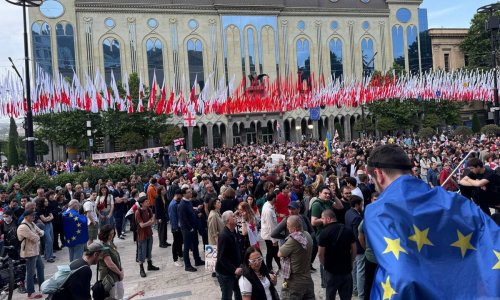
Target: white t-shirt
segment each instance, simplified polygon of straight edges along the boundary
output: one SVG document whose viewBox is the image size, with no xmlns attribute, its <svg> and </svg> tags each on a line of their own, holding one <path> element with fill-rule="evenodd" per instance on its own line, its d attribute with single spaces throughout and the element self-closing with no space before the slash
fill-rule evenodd
<svg viewBox="0 0 500 300">
<path fill-rule="evenodd" d="M 238 283 L 239 283 L 240 291 L 242 296 L 249 295 L 253 294 L 252 293 L 252 286 L 250 282 L 243 276 L 241 276 Z M 270 282 L 265 275 L 261 281 L 262 285 L 264 288 L 266 295 L 266 299 L 268 300 L 272 300 L 272 297 L 270 289 Z"/>
<path fill-rule="evenodd" d="M 83 206 L 85 214 L 86 213 L 90 211 L 91 213 L 92 218 L 97 222 L 98 222 L 98 218 L 96 212 L 96 206 L 95 202 L 88 200 L 90 201 L 86 201 Z M 87 218 L 88 224 L 89 226 L 91 223 L 91 222 L 90 218 Z"/>
</svg>

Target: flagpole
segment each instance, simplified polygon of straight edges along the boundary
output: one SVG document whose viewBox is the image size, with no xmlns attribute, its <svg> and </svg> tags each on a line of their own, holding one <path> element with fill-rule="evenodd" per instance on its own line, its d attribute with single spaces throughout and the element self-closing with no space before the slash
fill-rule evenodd
<svg viewBox="0 0 500 300">
<path fill-rule="evenodd" d="M 441 185 L 442 187 L 451 179 L 454 174 L 467 159 L 474 151 L 472 149 L 457 166 L 447 178 Z"/>
</svg>

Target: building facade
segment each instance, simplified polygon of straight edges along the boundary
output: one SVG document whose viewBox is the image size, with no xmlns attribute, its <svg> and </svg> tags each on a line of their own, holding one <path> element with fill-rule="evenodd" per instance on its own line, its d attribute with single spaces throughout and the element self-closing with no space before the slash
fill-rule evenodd
<svg viewBox="0 0 500 300">
<path fill-rule="evenodd" d="M 467 35 L 469 29 L 461 28 L 433 28 L 429 30 L 429 35 L 431 39 L 433 63 L 433 69 L 436 70 L 440 69 L 448 72 L 456 69 L 466 67 L 466 55 L 460 50 L 460 45 Z"/>
<path fill-rule="evenodd" d="M 375 70 L 387 72 L 396 64 L 412 73 L 425 71 L 428 53 L 421 38 L 421 32 L 427 29 L 426 11 L 419 9 L 420 0 L 218 0 L 47 0 L 40 8 L 31 8 L 29 15 L 31 30 L 33 62 L 50 74 L 72 77 L 74 71 L 82 78 L 94 76 L 97 71 L 109 82 L 112 76 L 122 81 L 133 72 L 140 74 L 147 86 L 156 75 L 156 81 L 188 94 L 193 83 L 200 92 L 208 81 L 213 87 L 223 78 L 227 81 L 233 77 L 237 83 L 250 75 L 267 74 L 270 80 L 295 74 L 303 79 L 311 76 L 329 78 L 359 79 Z M 196 127 L 183 127 L 183 117 L 173 116 L 169 122 L 182 127 L 190 142 L 193 132 L 200 134 L 204 143 L 210 147 L 239 143 L 270 142 L 277 140 L 299 141 L 305 136 L 324 138 L 327 132 L 339 129 L 348 140 L 356 136 L 354 125 L 361 116 L 361 108 L 326 107 L 321 109 L 319 121 L 312 121 L 308 110 L 299 110 L 286 112 L 196 116 Z"/>
</svg>

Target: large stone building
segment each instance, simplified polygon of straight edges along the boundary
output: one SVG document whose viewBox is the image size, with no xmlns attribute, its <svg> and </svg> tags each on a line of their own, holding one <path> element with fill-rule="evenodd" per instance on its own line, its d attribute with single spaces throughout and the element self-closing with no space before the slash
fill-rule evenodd
<svg viewBox="0 0 500 300">
<path fill-rule="evenodd" d="M 140 73 L 146 82 L 151 82 L 154 72 L 158 82 L 181 89 L 181 83 L 185 77 L 187 90 L 196 81 L 200 91 L 208 80 L 214 85 L 222 76 L 226 79 L 236 76 L 236 82 L 251 74 L 267 74 L 271 80 L 292 74 L 314 74 L 326 77 L 360 78 L 365 74 L 378 70 L 383 72 L 392 68 L 395 62 L 411 73 L 428 70 L 429 51 L 421 43 L 422 32 L 427 30 L 426 11 L 419 9 L 422 0 L 151 0 L 46 0 L 41 8 L 31 9 L 29 14 L 34 62 L 50 73 L 59 72 L 71 78 L 74 69 L 82 79 L 87 73 L 92 78 L 97 70 L 109 81 L 112 73 L 118 80 L 133 72 Z M 357 134 L 352 127 L 361 114 L 361 108 L 326 107 L 321 109 L 319 121 L 310 121 L 310 111 L 300 110 L 286 112 L 196 116 L 196 127 L 183 128 L 189 142 L 194 131 L 199 131 L 205 144 L 211 147 L 238 143 L 269 142 L 279 139 L 298 141 L 305 136 L 323 138 L 327 131 L 333 132 L 338 127 L 349 140 Z M 183 127 L 182 117 L 173 116 L 170 122 Z"/>
<path fill-rule="evenodd" d="M 468 29 L 464 28 L 433 28 L 429 30 L 429 35 L 431 39 L 433 68 L 435 70 L 441 69 L 447 71 L 452 71 L 466 66 L 466 55 L 460 50 L 460 45 L 468 33 Z"/>
</svg>

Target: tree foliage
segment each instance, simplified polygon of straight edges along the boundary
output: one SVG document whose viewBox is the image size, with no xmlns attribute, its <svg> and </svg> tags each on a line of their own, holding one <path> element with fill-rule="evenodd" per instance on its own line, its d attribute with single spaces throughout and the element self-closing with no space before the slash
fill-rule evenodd
<svg viewBox="0 0 500 300">
<path fill-rule="evenodd" d="M 481 133 L 483 133 L 486 135 L 491 136 L 495 136 L 500 135 L 500 127 L 496 125 L 492 124 L 488 124 L 490 125 L 486 125 L 481 128 Z"/>
<path fill-rule="evenodd" d="M 8 141 L 9 141 L 8 146 L 8 164 L 16 166 L 20 163 L 19 159 L 18 148 L 18 142 L 19 138 L 17 130 L 17 126 L 13 117 L 11 117 L 10 120 L 9 136 Z"/>
<path fill-rule="evenodd" d="M 79 150 L 84 151 L 88 149 L 88 140 L 86 135 L 87 131 L 86 123 L 89 119 L 92 124 L 92 129 L 96 129 L 99 130 L 101 121 L 99 114 L 89 113 L 80 110 L 67 112 L 53 113 L 35 116 L 34 121 L 37 127 L 37 135 L 44 140 L 51 141 L 59 145 L 75 147 Z"/>
<path fill-rule="evenodd" d="M 433 128 L 427 127 L 425 127 L 418 131 L 418 136 L 421 138 L 428 139 L 432 137 L 436 132 Z"/>
<path fill-rule="evenodd" d="M 473 131 L 468 127 L 464 126 L 459 126 L 453 131 L 452 135 L 456 138 L 467 138 L 473 135 Z"/>
<path fill-rule="evenodd" d="M 52 113 L 36 116 L 34 120 L 39 138 L 54 142 L 59 145 L 76 147 L 79 151 L 87 151 L 88 145 L 86 121 L 91 120 L 92 124 L 93 136 L 108 136 L 112 139 L 124 139 L 124 136 L 129 135 L 133 133 L 135 137 L 140 136 L 138 140 L 143 141 L 151 137 L 157 137 L 168 128 L 166 124 L 169 115 L 162 114 L 158 115 L 154 112 L 137 112 L 130 114 L 126 111 L 110 110 L 106 112 L 94 113 L 90 113 L 80 110 L 68 112 Z M 134 110 L 137 108 L 139 95 L 139 78 L 136 73 L 132 73 L 129 77 L 129 86 Z M 126 90 L 118 83 L 118 90 L 121 98 L 126 98 Z M 144 97 L 143 103 L 146 108 L 148 99 Z M 133 142 L 135 149 L 138 143 Z M 122 143 L 126 145 L 130 143 Z"/>
<path fill-rule="evenodd" d="M 378 120 L 377 125 L 377 129 L 384 131 L 403 129 L 415 129 L 421 126 L 435 128 L 445 125 L 456 125 L 460 124 L 460 110 L 463 104 L 459 102 L 430 100 L 432 101 L 419 101 L 415 99 L 409 99 L 401 101 L 394 99 L 389 99 L 386 101 L 376 101 L 368 104 L 367 107 L 370 113 Z M 422 115 L 424 120 L 422 122 Z"/>
<path fill-rule="evenodd" d="M 168 116 L 164 114 L 157 115 L 154 111 L 135 112 L 131 114 L 125 111 L 111 110 L 102 113 L 102 130 L 104 135 L 108 135 L 112 138 L 117 138 L 125 133 L 132 132 L 139 134 L 144 139 L 158 135 L 165 130 Z M 129 87 L 133 105 L 135 110 L 138 104 L 140 79 L 136 73 L 132 73 L 129 77 Z M 121 84 L 118 84 L 118 90 L 120 97 L 125 98 L 126 96 L 126 91 Z M 143 105 L 147 107 L 148 98 L 143 99 Z"/>
<path fill-rule="evenodd" d="M 160 134 L 160 139 L 162 144 L 165 145 L 171 145 L 175 139 L 181 138 L 183 135 L 182 131 L 178 126 L 172 125 L 167 125 L 165 130 Z"/>
<path fill-rule="evenodd" d="M 482 69 L 487 69 L 491 68 L 491 51 L 490 34 L 485 29 L 485 23 L 488 18 L 488 14 L 475 14 L 471 22 L 471 25 L 465 38 L 460 45 L 460 47 L 463 52 L 468 58 L 468 68 L 473 69 L 479 68 Z M 500 12 L 498 12 L 494 15 L 500 16 Z"/>
</svg>

